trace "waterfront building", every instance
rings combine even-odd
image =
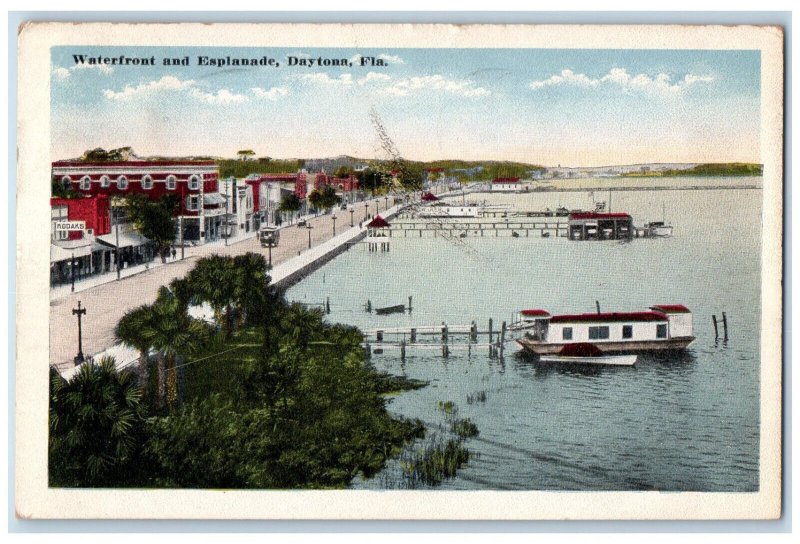
[[[634,234],[633,221],[631,215],[624,213],[572,212],[568,217],[568,236],[570,240],[606,240],[631,239]]]
[[[50,281],[52,286],[82,279],[92,275],[115,271],[118,263],[121,268],[153,261],[154,251],[149,240],[137,234],[129,223],[123,220],[119,214],[113,219],[108,195],[97,195],[75,198],[51,198],[51,228]]]
[[[179,196],[179,205],[176,212],[179,228],[178,239],[186,243],[201,243],[219,237],[220,216],[224,214],[224,199],[218,193],[218,168],[214,160],[154,160],[136,159],[124,161],[86,161],[77,159],[52,162],[52,179],[65,187],[87,196],[125,197],[134,194],[141,194],[154,201],[171,194]]]
[[[249,183],[245,180],[239,180],[232,177],[225,180],[220,180],[218,192],[224,200],[223,215],[219,224],[224,225],[219,235],[223,237],[235,237],[253,231],[257,231],[259,227],[259,220],[255,213],[254,183]]]
[[[498,177],[493,180],[491,184],[491,191],[518,191],[522,190],[523,184],[520,183],[520,179],[517,177],[508,177],[500,178]]]

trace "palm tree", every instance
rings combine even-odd
[[[231,309],[235,301],[235,283],[236,273],[234,261],[231,257],[224,257],[216,254],[198,260],[197,265],[185,276],[188,287],[194,294],[195,301],[206,301],[213,309],[218,323],[225,322],[225,336],[229,337],[232,331],[232,314]]]
[[[233,257],[233,266],[234,270],[233,279],[234,283],[233,295],[239,316],[246,322],[251,323],[259,317],[255,314],[263,313],[264,305],[268,303],[269,283],[271,279],[267,272],[267,263],[263,256],[252,252]]]
[[[204,323],[189,316],[186,303],[166,287],[161,287],[156,301],[152,307],[152,318],[143,332],[143,338],[154,348],[160,352],[161,356],[159,362],[159,374],[163,374],[161,368],[166,368],[167,377],[166,382],[166,398],[169,405],[174,406],[179,397],[178,380],[178,363],[183,357],[195,354],[205,345],[210,335],[209,327]],[[160,388],[159,397],[165,392]],[[164,380],[160,380],[160,386],[163,387]]]
[[[49,419],[49,481],[51,486],[80,487],[113,486],[136,483],[135,471],[143,435],[144,414],[137,385],[130,374],[117,372],[113,357],[104,357],[99,364],[88,363],[81,365],[77,374],[68,381],[51,368]]]
[[[149,368],[149,353],[151,346],[149,342],[145,337],[144,332],[152,318],[152,307],[148,305],[142,305],[127,312],[120,320],[117,324],[114,331],[116,339],[124,344],[137,349],[140,353],[138,372],[138,384],[141,391],[144,391],[148,382]]]

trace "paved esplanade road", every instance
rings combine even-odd
[[[115,343],[114,328],[121,317],[129,310],[143,304],[150,304],[155,301],[159,287],[169,284],[175,278],[182,277],[193,268],[199,257],[212,254],[233,255],[254,252],[267,256],[268,248],[262,248],[256,236],[225,247],[223,240],[193,248],[186,248],[186,259],[161,266],[157,266],[133,276],[110,282],[51,300],[50,305],[50,364],[60,368],[71,367],[78,350],[78,334],[76,317],[72,315],[72,309],[76,308],[79,299],[87,311],[83,318],[83,352],[88,356],[102,351]],[[308,248],[308,229],[289,225],[281,230],[279,245],[271,250],[273,266],[287,260]],[[333,237],[333,222],[330,214],[310,219],[312,247]],[[350,211],[336,210],[336,229],[337,234],[350,227]],[[365,213],[364,203],[356,203],[353,218],[355,225],[364,220]],[[369,201],[369,215],[375,215],[375,202],[379,205],[379,213],[384,213],[385,201],[383,197]]]

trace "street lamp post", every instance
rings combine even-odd
[[[333,235],[335,238],[336,232],[336,220],[337,218],[335,214],[333,216],[332,214],[333,228]]]
[[[369,203],[365,202],[365,213],[364,220],[366,221],[368,217],[368,204]]]
[[[351,217],[351,221],[350,222],[352,228],[354,225],[353,216],[354,212],[354,208],[351,207],[349,211]]]
[[[307,227],[308,235],[308,249],[311,249],[311,232],[312,226],[309,224],[307,224],[306,229]]]
[[[72,314],[77,315],[78,319],[78,355],[73,359],[76,366],[83,363],[85,360],[82,350],[82,315],[86,315],[86,309],[81,307],[81,303],[82,302],[78,301],[78,309],[72,309]]]
[[[74,292],[75,288],[75,261],[74,252],[73,250],[70,263],[71,279],[71,292]]]
[[[385,212],[388,208],[388,196],[389,195],[385,196]]]
[[[270,243],[268,245],[268,263],[271,268],[272,264],[272,243],[270,240]]]

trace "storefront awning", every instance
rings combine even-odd
[[[217,205],[224,204],[227,200],[219,193],[205,193],[203,196],[203,201],[204,205]]]
[[[113,230],[111,233],[103,235],[97,237],[97,240],[102,243],[111,247],[118,247],[122,248],[127,247],[135,247],[147,244],[150,240],[134,232],[120,232],[118,235],[119,245],[117,245],[117,235]]]
[[[50,249],[50,261],[51,263],[71,260],[73,257],[78,258],[88,255],[91,251],[91,245],[70,249],[64,248],[54,244],[51,244]]]

